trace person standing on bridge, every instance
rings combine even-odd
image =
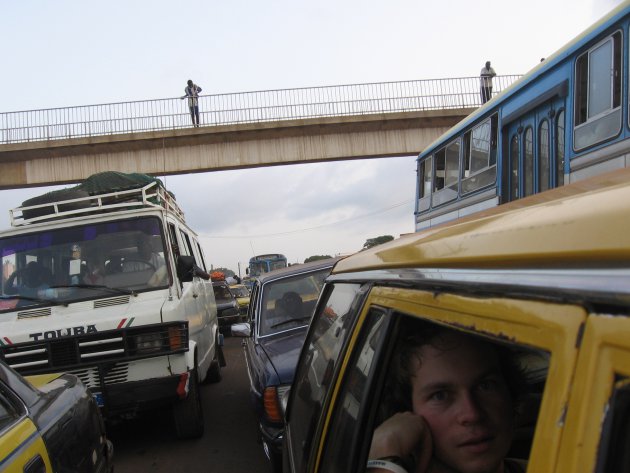
[[[494,70],[491,66],[491,62],[487,61],[484,68],[481,69],[480,77],[481,95],[481,99],[483,105],[492,98],[492,92],[493,82],[492,84],[493,77],[497,75]]]
[[[193,125],[197,128],[200,124],[199,111],[198,100],[198,96],[202,89],[198,85],[194,84],[192,80],[187,80],[187,87],[185,87],[185,94],[181,99],[187,98]]]

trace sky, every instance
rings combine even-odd
[[[511,0],[444,0],[437,2],[414,0],[321,0],[306,2],[299,0],[221,0],[110,0],[101,3],[82,0],[0,0],[0,112],[40,109],[182,96],[187,79],[192,79],[208,94],[347,84],[477,76],[488,59],[498,74],[524,74],[621,2],[618,0],[531,0],[525,3]],[[414,231],[415,156],[188,174],[162,178],[186,214],[187,222],[199,235],[208,263],[244,274],[248,259],[255,254],[283,252],[291,263],[303,262],[308,256],[350,254],[360,250],[367,239],[383,235],[397,236]],[[29,198],[60,186],[0,191],[0,229],[9,228],[8,210]],[[268,184],[265,193],[260,191],[261,182]]]

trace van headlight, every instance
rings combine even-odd
[[[141,334],[136,336],[136,348],[138,352],[148,353],[157,352],[161,351],[163,346],[163,339],[162,334],[158,332],[159,333],[151,333]]]
[[[131,330],[126,334],[128,346],[129,354],[133,356],[148,356],[185,351],[188,349],[188,326],[187,322],[182,322],[165,325],[155,326],[151,328],[145,327],[138,330]]]

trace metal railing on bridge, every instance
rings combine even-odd
[[[199,106],[202,126],[207,126],[313,118],[476,107],[481,104],[478,77],[404,81],[247,92],[199,96]],[[186,128],[192,126],[187,100],[172,98],[24,111],[0,113],[0,144],[63,139]],[[520,75],[495,76],[493,94],[499,93],[518,79]]]

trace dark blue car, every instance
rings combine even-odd
[[[339,258],[332,258],[294,266],[266,273],[256,278],[252,290],[247,323],[232,325],[233,335],[246,337],[243,343],[250,382],[250,391],[253,404],[258,417],[263,448],[272,465],[273,470],[280,471],[282,466],[281,454],[284,431],[283,426],[283,409],[282,398],[288,391],[292,383],[298,358],[303,345],[307,329],[325,279]]]

